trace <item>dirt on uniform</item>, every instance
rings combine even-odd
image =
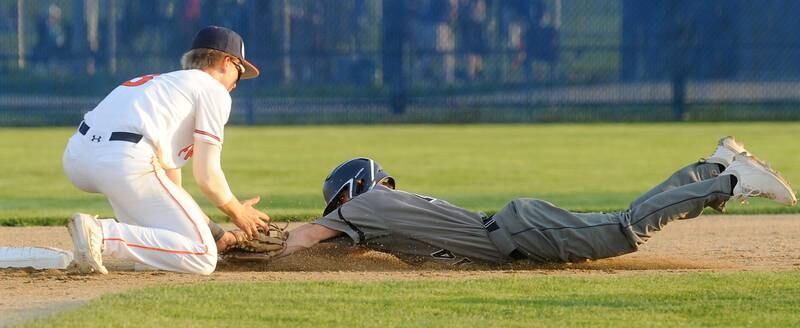
[[[220,263],[215,273],[210,276],[202,276],[155,271],[134,272],[132,264],[107,260],[110,275],[81,275],[63,270],[0,269],[0,327],[79,306],[89,300],[105,294],[123,292],[130,289],[159,285],[221,281],[297,281],[322,280],[367,281],[425,279],[467,279],[491,277],[551,275],[577,275],[633,273],[640,271],[800,271],[800,215],[771,215],[766,216],[705,216],[697,219],[672,223],[663,231],[658,233],[637,252],[616,258],[580,263],[546,265],[522,262],[493,267],[479,266],[461,267],[432,263],[412,266],[391,255],[363,249],[332,244],[326,244],[268,264],[251,265]],[[12,228],[0,228],[0,246],[45,246],[71,250],[71,242],[66,229],[62,227],[30,227]]]

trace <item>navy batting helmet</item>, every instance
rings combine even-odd
[[[394,179],[386,172],[382,168],[378,163],[371,159],[362,157],[348,160],[338,166],[328,175],[323,184],[323,196],[327,205],[322,215],[326,215],[341,206],[340,195],[347,191],[350,200],[355,197],[370,190],[384,179],[388,178],[388,182],[394,187]]]

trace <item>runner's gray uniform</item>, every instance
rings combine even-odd
[[[500,263],[521,258],[542,262],[569,262],[617,256],[635,251],[657,231],[673,220],[694,218],[700,215],[705,206],[721,208],[732,195],[731,176],[718,177],[721,167],[716,164],[700,162],[683,168],[636,200],[626,210],[612,213],[576,213],[561,209],[545,201],[526,198],[515,199],[491,217],[457,207],[445,201],[380,186],[356,197],[314,223],[345,233],[356,243],[369,248],[394,254],[405,260],[435,259],[460,264],[474,261]]]

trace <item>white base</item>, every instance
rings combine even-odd
[[[72,262],[73,258],[72,252],[55,248],[43,247],[0,247],[0,268],[22,268],[31,267],[35,269],[65,269]]]

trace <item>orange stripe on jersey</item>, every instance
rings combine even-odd
[[[220,142],[221,142],[221,139],[217,136],[208,132],[196,129],[195,128],[194,133],[205,135],[210,137]]]

